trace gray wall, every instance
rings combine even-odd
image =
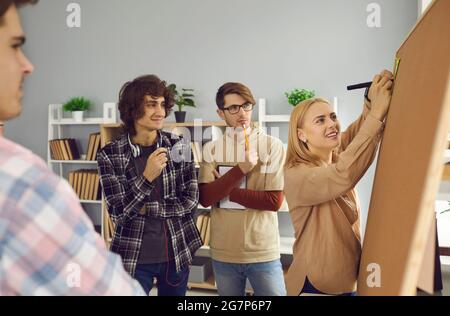
[[[239,81],[247,84],[257,97],[267,98],[269,114],[288,114],[291,109],[284,98],[284,92],[295,87],[314,89],[320,95],[329,98],[338,96],[340,104],[340,119],[345,126],[358,116],[362,108],[362,92],[348,93],[345,89],[347,84],[370,80],[375,73],[384,68],[392,69],[395,53],[417,19],[417,0],[379,0],[375,2],[381,5],[382,28],[370,28],[366,25],[368,0],[183,0],[77,0],[82,8],[82,28],[72,30],[66,26],[66,7],[72,0],[42,0],[36,7],[22,9],[23,24],[28,38],[25,50],[36,67],[36,72],[26,81],[23,116],[6,125],[7,136],[31,149],[44,158],[46,154],[47,128],[47,107],[49,103],[61,103],[72,96],[81,95],[91,98],[99,107],[89,115],[97,115],[102,102],[116,101],[119,89],[124,82],[144,73],[154,73],[168,81],[196,89],[198,108],[188,112],[187,121],[198,117],[216,121],[214,98],[217,88],[226,81]],[[373,173],[373,167],[360,183],[359,189],[363,210],[363,229],[370,196]]]

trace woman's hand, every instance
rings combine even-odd
[[[394,78],[392,73],[388,70],[384,70],[379,74],[374,77],[372,85],[369,91],[369,97],[371,100],[371,109],[370,114],[379,120],[383,121],[388,112],[392,95],[393,80]]]

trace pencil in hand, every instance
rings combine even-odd
[[[245,142],[245,150],[248,151],[249,151],[249,140],[246,130],[246,126],[244,123],[243,128],[244,128]]]

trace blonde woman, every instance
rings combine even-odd
[[[355,293],[361,250],[360,221],[360,210],[358,198],[354,188],[373,161],[382,135],[384,119],[388,111],[393,81],[392,73],[385,70],[375,77],[361,116],[342,133],[339,122],[328,101],[320,98],[307,100],[296,106],[291,115],[289,131],[289,140],[285,171],[285,193],[294,227],[296,240],[293,249],[293,261],[286,278],[287,295],[299,295],[304,293],[338,295],[351,295]]]

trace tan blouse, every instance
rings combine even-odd
[[[319,291],[329,294],[340,294],[355,291],[361,252],[360,219],[360,209],[355,186],[374,160],[384,124],[369,114],[369,104],[366,103],[363,113],[342,135],[342,140],[337,161],[330,165],[319,167],[305,164],[301,164],[285,170],[285,187],[284,191],[295,231],[295,242],[293,248],[293,261],[289,269],[286,280],[287,294],[293,296],[300,295],[306,277]]]

